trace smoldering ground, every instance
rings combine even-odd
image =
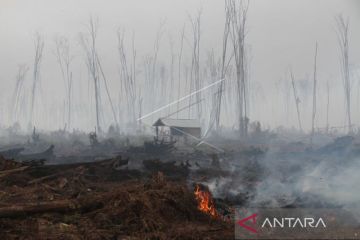
[[[327,144],[313,148],[308,144],[297,142],[294,150],[294,144],[288,144],[280,148],[271,144],[264,152],[256,157],[244,157],[244,154],[238,153],[226,160],[229,164],[230,176],[214,178],[205,182],[216,198],[227,199],[237,204],[249,207],[282,208],[338,208],[350,210],[360,218],[360,199],[359,184],[360,158],[358,141],[351,137],[341,137]]]

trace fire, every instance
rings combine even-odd
[[[210,192],[205,190],[206,191],[201,190],[199,185],[196,185],[194,193],[195,195],[195,197],[198,202],[198,209],[201,211],[214,217],[218,216],[218,214],[216,210],[215,205]]]

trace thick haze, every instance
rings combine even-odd
[[[32,77],[32,70],[34,54],[34,35],[36,31],[44,36],[45,45],[43,61],[41,67],[41,88],[36,110],[36,122],[41,128],[48,129],[64,128],[64,85],[54,53],[55,47],[54,40],[55,36],[64,36],[69,39],[74,57],[72,64],[74,84],[73,90],[74,112],[73,128],[92,129],[94,125],[93,114],[89,114],[86,108],[93,112],[92,92],[82,50],[79,41],[79,32],[85,32],[90,15],[97,17],[99,21],[99,27],[97,47],[110,88],[110,94],[116,103],[120,92],[119,67],[116,31],[121,28],[126,30],[126,44],[131,47],[131,36],[134,31],[137,52],[138,70],[142,72],[142,63],[145,55],[152,54],[157,31],[161,22],[165,21],[165,32],[161,40],[159,62],[168,66],[170,59],[170,43],[169,39],[173,39],[175,54],[179,52],[180,32],[185,22],[186,36],[191,43],[191,29],[188,16],[194,16],[198,10],[202,9],[201,28],[201,65],[205,67],[206,55],[213,48],[218,57],[221,51],[224,22],[224,0],[111,0],[105,1],[93,0],[0,0],[0,125],[11,125],[10,104],[15,85],[15,79],[18,64],[27,64],[30,68],[25,81],[28,92]],[[360,2],[356,0],[251,0],[249,5],[247,45],[251,53],[251,77],[250,119],[260,121],[264,126],[275,127],[280,125],[297,127],[295,105],[291,90],[284,82],[290,83],[289,68],[292,68],[297,82],[304,79],[312,79],[315,43],[319,43],[318,58],[318,101],[316,127],[326,127],[326,81],[330,83],[330,126],[342,126],[345,122],[344,92],[342,83],[335,18],[340,13],[350,21],[350,54],[352,93],[352,113],[353,123],[358,126],[360,122]],[[310,126],[311,98],[302,99],[301,106],[303,124],[307,130]],[[185,59],[190,59],[191,49],[187,41],[184,46]],[[222,118],[223,124],[230,126],[234,125],[233,121]],[[106,111],[105,118],[111,118],[111,114]]]

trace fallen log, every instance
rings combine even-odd
[[[28,160],[22,161],[22,164],[29,166],[35,167],[39,166],[43,166],[45,164],[46,160],[47,159],[39,159],[37,160]]]
[[[60,176],[64,174],[62,171],[61,173],[57,173],[49,175],[43,177],[37,178],[28,182],[29,186],[31,184],[39,183],[47,180],[51,180]]]
[[[24,171],[26,169],[30,167],[28,166],[25,166],[21,167],[14,169],[2,171],[0,171],[0,178],[5,177],[13,173]]]
[[[82,166],[79,167],[74,169],[70,169],[64,170],[60,172],[57,172],[53,174],[44,176],[39,178],[34,179],[28,182],[28,185],[33,184],[39,183],[45,181],[50,180],[63,176],[67,174],[73,174],[77,173],[78,174],[82,174],[82,169],[78,169]]]
[[[90,199],[83,201],[59,200],[48,202],[42,202],[26,204],[17,205],[13,205],[5,207],[0,207],[0,218],[12,218],[32,215],[35,214],[48,213],[53,212],[60,213],[78,211],[85,212],[91,210],[97,209],[102,207],[103,205],[102,203],[103,201],[99,199]]]
[[[37,178],[32,180],[28,182],[29,186],[30,184],[39,183],[45,181],[51,180],[58,177],[68,174],[82,174],[86,171],[85,170],[92,167],[96,167],[111,168],[115,170],[119,170],[122,166],[127,165],[129,161],[129,159],[122,159],[121,155],[111,159],[107,159],[99,161],[91,162],[86,162],[69,164],[65,164],[49,166],[43,166],[42,170],[46,168],[50,169],[55,167],[55,173]],[[63,169],[58,169],[61,167]]]

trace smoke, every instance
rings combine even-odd
[[[263,180],[256,186],[254,199],[252,204],[262,204],[266,203],[276,207],[285,207],[289,205],[308,207],[349,207],[353,208],[360,200],[360,194],[357,186],[360,179],[358,173],[360,170],[359,157],[354,155],[353,144],[332,152],[324,152],[326,146],[314,151],[310,150],[295,154],[286,154],[282,156],[278,153],[268,153],[263,160],[262,164],[266,170]],[[331,148],[336,149],[337,142],[327,145]]]
[[[352,159],[347,163],[345,162],[349,159],[343,158],[344,163],[334,164],[324,162],[315,167],[312,171],[310,170],[308,175],[304,174],[304,177],[299,186],[304,193],[311,193],[320,196],[327,201],[338,205],[349,206],[355,206],[360,200],[360,194],[358,185],[360,178],[359,174],[360,166],[359,157]]]
[[[236,166],[234,171],[227,177],[214,178],[205,183],[213,193],[214,197],[230,200],[232,203],[250,207],[257,207],[274,208],[278,207],[323,208],[339,208],[348,209],[360,216],[360,190],[359,186],[360,178],[360,156],[358,151],[358,147],[350,136],[337,139],[333,142],[322,147],[315,148],[314,150],[306,147],[296,151],[291,149],[292,144],[285,145],[281,147],[270,146],[264,155],[259,156],[255,159],[246,159],[243,154],[239,153],[230,159],[232,166]],[[298,146],[302,146],[299,142]]]

